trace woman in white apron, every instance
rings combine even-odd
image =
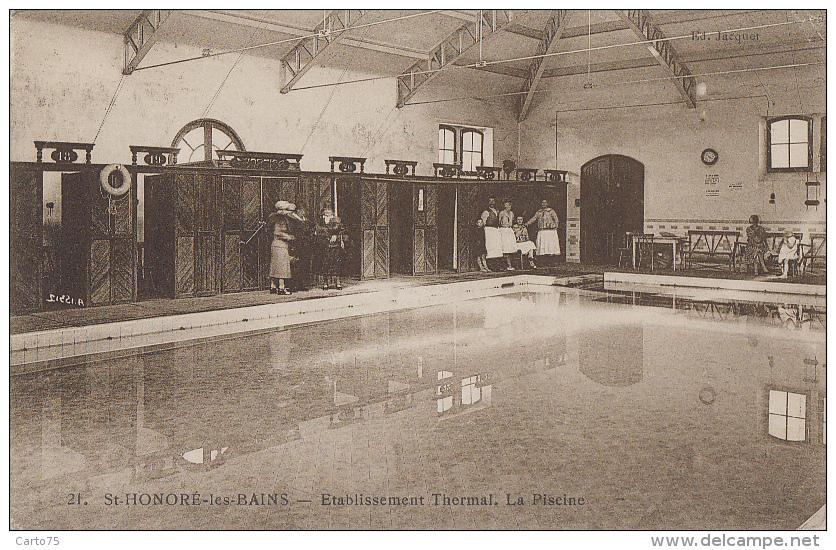
[[[561,251],[558,234],[559,221],[556,212],[548,206],[548,202],[545,199],[541,201],[541,207],[529,221],[524,225],[529,226],[536,221],[538,226],[538,231],[536,239],[536,248],[538,256],[549,255],[560,255]]]

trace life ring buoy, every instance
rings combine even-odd
[[[110,195],[115,197],[119,197],[125,194],[130,190],[132,182],[131,175],[124,165],[118,164],[110,164],[103,169],[100,175],[100,183],[104,191]],[[118,187],[111,186],[109,179],[114,172],[119,172],[122,178],[122,185]]]

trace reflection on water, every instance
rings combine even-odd
[[[549,293],[522,293],[305,326],[144,354],[11,378],[10,413],[12,519],[23,528],[341,528],[344,520],[366,528],[741,528],[795,528],[824,503],[825,353],[822,310],[815,319],[799,309],[799,317],[811,329],[793,330],[758,315],[774,306],[698,304],[668,309],[633,307],[584,299],[583,291],[559,289]],[[456,490],[461,494],[546,492],[584,496],[588,505],[574,509],[530,508],[523,514],[500,507],[465,517],[421,507],[404,516],[319,508],[315,498],[320,492],[415,495]],[[289,509],[269,514],[226,506],[191,512],[177,508],[135,510],[103,506],[105,493],[184,492],[214,493],[288,493],[295,501]],[[91,501],[82,511],[69,508],[60,496],[79,492]],[[769,323],[744,321],[752,315]]]
[[[742,321],[803,331],[826,331],[826,311],[823,298],[811,297],[800,295],[796,297],[797,303],[788,301],[792,296],[782,294],[782,301],[771,302],[758,300],[753,298],[730,298],[722,296],[730,292],[689,289],[680,289],[681,294],[677,296],[676,289],[664,293],[659,287],[643,287],[639,289],[631,289],[629,285],[618,283],[606,283],[606,290],[599,286],[596,292],[592,292],[595,301],[610,303],[650,306],[672,309],[693,317],[718,321],[737,322]]]
[[[643,327],[639,325],[635,326],[627,325],[587,331],[581,338],[579,353],[579,365],[580,371],[592,380],[602,385],[614,387],[626,387],[637,383],[642,380],[644,358],[643,351]]]

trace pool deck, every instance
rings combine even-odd
[[[561,279],[604,273],[601,269],[570,265],[565,268],[541,269],[536,272],[530,271],[475,273],[445,273],[422,276],[394,276],[388,279],[367,280],[343,279],[344,288],[340,291],[315,288],[287,296],[274,295],[265,290],[234,293],[205,297],[194,297],[173,299],[167,298],[150,299],[137,302],[101,307],[63,309],[10,317],[10,334],[13,335],[134,320],[272,304],[373,292],[387,291],[393,288],[404,288],[481,280],[520,274],[534,274]]]
[[[257,291],[202,297],[174,299],[156,299],[120,305],[41,312],[10,318],[10,352],[12,373],[45,367],[54,368],[70,358],[221,336],[343,317],[369,314],[479,297],[497,293],[501,289],[554,285],[569,286],[596,281],[705,290],[718,289],[730,292],[764,293],[822,298],[827,293],[824,285],[776,282],[761,280],[741,280],[648,273],[606,272],[600,267],[570,264],[557,268],[526,271],[458,274],[446,273],[427,276],[400,276],[379,280],[348,280],[341,291],[315,289],[283,296]]]
[[[613,282],[676,287],[682,287],[772,293],[813,296],[826,296],[826,285],[820,284],[808,284],[796,282],[785,282],[779,279],[731,279],[677,275],[665,275],[653,273],[609,272],[604,273],[604,282]]]
[[[504,292],[517,292],[529,285],[533,288],[587,282],[602,281],[602,274],[534,274],[530,272],[499,272],[487,274],[447,275],[428,277],[400,277],[383,280],[347,282],[342,291],[311,290],[287,296],[273,295],[266,291],[174,300],[156,300],[132,304],[34,314],[25,319],[12,318],[13,333],[10,339],[10,361],[12,374],[65,366],[83,356],[107,356],[142,347],[170,345],[280,327],[431,305],[482,297]],[[37,327],[43,318],[54,324]]]

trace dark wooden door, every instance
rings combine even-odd
[[[174,297],[175,263],[175,212],[173,195],[175,191],[175,179],[173,174],[145,175],[144,200],[144,231],[143,294],[149,297]]]
[[[624,245],[626,232],[639,232],[643,231],[644,215],[644,166],[632,158],[620,155],[606,155],[589,161],[581,168],[580,249],[582,262],[606,265],[617,261],[616,250]]]
[[[413,185],[408,182],[390,182],[388,186],[390,261],[390,271],[394,274],[405,274],[410,275],[414,273],[413,242]]]
[[[362,244],[361,211],[361,180],[354,178],[340,178],[337,182],[336,190],[338,215],[348,236],[348,241],[342,257],[341,270],[341,275],[345,277],[361,278],[361,248]]]
[[[478,269],[476,265],[475,244],[477,237],[476,232],[481,230],[475,226],[476,220],[481,212],[478,198],[479,194],[477,184],[471,183],[461,183],[456,185],[457,192],[456,211],[457,272],[469,272]]]
[[[219,293],[218,263],[220,248],[220,209],[218,203],[218,182],[216,176],[208,174],[196,174],[195,179],[196,202],[195,207],[195,295],[210,295]]]
[[[454,268],[454,244],[456,205],[456,189],[454,185],[450,184],[437,184],[438,194],[437,217],[438,242],[437,267],[438,271],[452,271]]]
[[[10,173],[10,307],[12,315],[32,312],[42,309],[43,231],[43,172],[16,168],[13,163]]]
[[[109,282],[103,276],[102,271],[107,272],[109,260],[109,243],[97,243],[96,247],[91,247],[91,232],[98,223],[95,233],[100,236],[108,229],[99,214],[101,200],[96,200],[89,191],[92,186],[89,174],[77,172],[61,174],[61,227],[57,259],[60,276],[58,285],[54,292],[58,295],[67,295],[75,299],[81,299],[88,305],[90,301],[90,289],[88,289],[88,264],[92,253],[95,263],[95,280],[97,288],[97,295],[103,291],[109,292],[109,287],[101,288]],[[97,214],[91,218],[91,212]]]

